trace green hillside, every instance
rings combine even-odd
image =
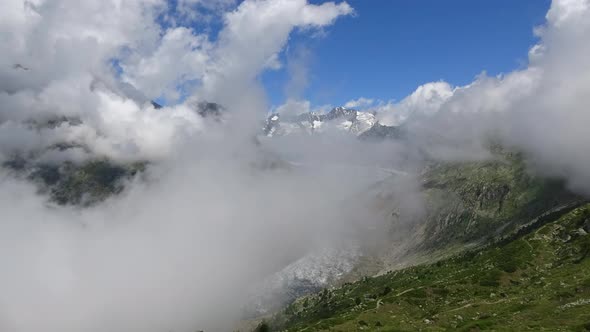
[[[562,181],[535,176],[527,167],[521,154],[502,151],[496,151],[493,159],[476,162],[442,162],[432,165],[419,176],[420,187],[417,200],[421,201],[420,213],[406,217],[403,213],[406,191],[377,196],[377,208],[382,209],[389,220],[390,236],[384,250],[378,252],[372,261],[381,261],[381,271],[434,261],[462,251],[468,248],[475,248],[495,241],[546,214],[577,203],[582,199],[566,189]],[[394,187],[396,183],[383,183],[383,188]]]
[[[347,331],[370,330],[378,331],[507,330],[579,330],[590,329],[590,260],[586,259],[590,248],[590,207],[582,198],[569,192],[560,180],[535,176],[527,167],[522,155],[497,149],[492,159],[479,162],[443,162],[432,165],[418,177],[421,184],[418,195],[423,201],[423,214],[414,216],[415,220],[404,220],[399,193],[380,195],[377,205],[388,213],[391,230],[390,243],[366,263],[362,263],[347,280],[357,280],[299,299],[268,321],[272,331]],[[379,270],[388,272],[358,280],[359,276],[375,274]]]
[[[590,330],[590,234],[590,203],[550,213],[499,241],[482,249],[468,252],[428,265],[417,266],[346,284],[339,288],[326,290],[300,299],[275,316],[269,323],[271,330],[300,331],[356,331],[361,330],[384,331],[437,331],[450,330],[467,331],[494,330],[498,331],[515,330],[579,331]]]

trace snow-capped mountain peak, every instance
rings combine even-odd
[[[355,135],[359,135],[368,130],[377,122],[375,114],[371,112],[365,112],[343,107],[337,107],[326,113],[307,112],[294,116],[282,116],[278,113],[274,113],[270,114],[266,121],[264,128],[264,134],[269,137],[276,136],[283,136],[293,134],[314,134],[334,130],[349,132]]]

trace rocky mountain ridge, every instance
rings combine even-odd
[[[278,113],[273,113],[268,116],[264,125],[263,130],[264,135],[270,137],[297,134],[311,134],[324,132],[334,130],[351,133],[358,136],[370,129],[378,123],[375,112],[360,111],[343,107],[337,107],[326,113],[320,113],[310,112],[299,114],[294,116],[282,115]]]

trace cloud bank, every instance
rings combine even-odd
[[[312,30],[331,26],[337,18],[353,13],[347,2],[311,4],[304,0],[248,0],[238,4],[232,1],[180,1],[174,4],[159,0],[107,1],[38,0],[32,1],[10,0],[0,4],[0,40],[6,49],[0,57],[0,163],[22,157],[41,163],[81,162],[104,158],[121,163],[149,160],[150,164],[143,178],[130,180],[121,196],[86,209],[54,206],[29,183],[0,170],[2,219],[0,226],[3,248],[0,259],[7,272],[0,277],[0,331],[159,331],[230,330],[240,315],[248,295],[245,289],[314,248],[342,238],[333,234],[334,222],[344,232],[363,220],[362,205],[353,210],[344,204],[352,194],[366,187],[367,179],[341,181],[351,172],[293,168],[256,144],[254,138],[267,103],[258,79],[258,75],[269,68],[269,59],[277,61],[293,29]],[[221,123],[199,116],[193,105],[204,100],[222,102],[231,120]],[[217,16],[222,27],[217,33],[197,30],[190,24],[204,15]],[[157,110],[149,101],[155,98],[166,99],[168,106]],[[75,146],[64,150],[53,148],[61,143]]]

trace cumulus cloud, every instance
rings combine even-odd
[[[255,143],[258,116],[263,116],[266,102],[257,77],[282,52],[293,29],[316,29],[331,25],[340,16],[351,14],[352,8],[344,2],[311,4],[304,0],[247,0],[238,5],[230,1],[180,1],[183,10],[218,10],[222,26],[217,38],[182,24],[193,19],[165,20],[171,11],[170,3],[158,0],[109,1],[37,0],[33,1],[7,0],[0,5],[0,40],[6,48],[0,56],[0,163],[21,155],[40,163],[62,163],[107,158],[115,162],[150,161],[150,165],[143,179],[130,180],[123,195],[94,207],[83,209],[53,206],[26,181],[0,170],[2,218],[0,236],[7,249],[0,256],[9,272],[0,277],[0,289],[5,295],[0,302],[0,330],[20,332],[43,331],[157,331],[230,330],[244,303],[247,287],[333,237],[331,223],[339,223],[343,231],[364,220],[361,206],[350,212],[343,202],[366,185],[366,179],[343,181],[351,172],[295,168]],[[231,120],[223,124],[202,117],[193,109],[192,103],[204,100],[221,102],[231,114]],[[157,110],[149,100],[159,96],[171,101],[168,106]],[[64,151],[50,148],[62,142],[75,145]]]
[[[590,192],[590,175],[587,166],[590,161],[588,154],[583,152],[590,142],[590,137],[584,127],[590,117],[587,99],[590,94],[590,45],[584,41],[590,37],[590,0],[554,1],[547,15],[547,23],[540,32],[542,40],[542,53],[531,61],[531,69],[539,70],[541,76],[534,91],[523,101],[516,104],[507,140],[516,145],[522,146],[533,155],[541,169],[554,175],[565,176],[570,180],[570,185],[587,193]]]
[[[306,100],[300,100],[288,99],[285,103],[277,107],[275,111],[281,115],[290,116],[294,116],[305,113],[310,112],[311,108],[310,107],[311,103]]]
[[[244,1],[236,9],[227,1],[213,7],[233,9],[223,15],[223,26],[217,39],[212,41],[206,33],[199,33],[190,27],[178,26],[162,29],[157,18],[167,13],[169,4],[159,0],[138,0],[121,3],[114,1],[30,1],[10,0],[3,5],[0,37],[7,49],[0,58],[0,99],[3,103],[2,120],[21,121],[30,118],[61,116],[82,118],[84,124],[70,131],[80,132],[78,138],[93,152],[113,157],[125,156],[126,160],[151,158],[169,152],[175,138],[187,128],[199,128],[190,108],[179,104],[174,111],[155,112],[149,103],[150,98],[164,97],[170,104],[187,99],[186,106],[204,100],[220,102],[236,115],[239,127],[231,131],[252,135],[258,126],[257,114],[262,114],[266,107],[264,93],[257,80],[259,73],[269,67],[269,61],[282,51],[292,30],[297,28],[308,29],[331,25],[338,16],[350,14],[353,9],[344,2],[313,5],[304,0],[290,1]],[[159,128],[144,132],[124,125],[117,118],[143,124],[152,123]],[[111,125],[123,128],[113,132]]]
[[[203,88],[199,95],[207,97],[212,100],[222,100],[231,108],[254,109],[266,109],[266,105],[260,105],[262,89],[259,85],[253,84],[261,70],[267,66],[269,61],[284,47],[292,30],[297,28],[304,29],[319,28],[332,24],[336,18],[353,13],[352,7],[344,2],[338,4],[331,2],[315,5],[308,4],[306,0],[280,0],[276,1],[245,1],[234,11],[227,14],[224,19],[225,27],[220,33],[218,47],[213,51],[215,60],[203,78]],[[253,98],[244,98],[239,96],[253,96]],[[248,118],[253,118],[252,114],[248,114]]]
[[[453,95],[453,89],[447,82],[432,82],[420,86],[411,94],[398,103],[392,102],[382,103],[374,109],[379,115],[379,121],[384,124],[389,125],[398,125],[407,119],[411,115],[417,113],[424,115],[428,115],[436,112],[447,99]]]
[[[285,86],[285,95],[289,98],[301,98],[305,89],[308,86],[309,66],[311,59],[311,51],[307,48],[301,45],[297,45],[293,50],[288,53],[287,60],[287,71],[289,75],[289,79]]]
[[[431,137],[427,140],[432,148],[433,137],[443,138],[464,149],[468,146],[485,146],[491,139],[524,151],[537,171],[567,179],[571,187],[586,193],[590,192],[590,173],[586,170],[590,160],[584,151],[590,139],[585,128],[589,115],[586,98],[590,93],[590,45],[584,41],[590,37],[590,2],[586,0],[554,0],[548,12],[545,25],[534,29],[541,41],[529,51],[529,67],[492,78],[482,73],[472,84],[453,88],[445,82],[430,83],[420,87],[410,96],[398,103],[392,105],[380,115],[385,123],[398,124],[406,118],[405,124],[417,138]]]
[[[374,101],[376,100],[362,97],[355,100],[351,100],[347,102],[344,106],[344,107],[349,108],[366,108],[371,106],[376,102]]]
[[[166,31],[157,50],[148,56],[140,58],[137,62],[130,64],[123,64],[123,80],[131,84],[152,99],[158,98],[163,94],[170,103],[176,103],[180,98],[178,91],[186,84],[198,80],[203,76],[208,64],[210,55],[208,53],[212,47],[206,35],[196,35],[190,28],[178,27]],[[187,94],[192,91],[183,91]]]
[[[384,125],[397,126],[407,120],[410,115],[430,115],[438,111],[443,103],[454,94],[455,90],[451,85],[446,82],[440,81],[436,82],[427,83],[418,87],[413,93],[399,102],[378,100],[362,97],[358,99],[347,102],[344,107],[352,108],[356,108],[374,112],[378,115],[379,122]]]
[[[227,10],[232,8],[237,4],[238,0],[179,0],[176,4],[175,12],[178,16],[173,16],[172,19],[177,20],[179,15],[179,18],[192,21],[201,20],[210,21],[217,16],[221,15]]]
[[[111,1],[92,1],[84,2],[63,0],[55,1],[31,1],[9,0],[2,3],[1,39],[6,48],[0,60],[0,74],[3,79],[0,87],[0,91],[13,92],[23,88],[40,89],[53,81],[64,80],[87,72],[100,77],[108,76],[108,59],[116,56],[123,46],[131,50],[141,47],[151,47],[158,41],[159,26],[154,23],[154,19],[163,3],[157,0],[147,0],[127,1],[123,3]],[[16,63],[30,69],[25,72],[14,70]]]

